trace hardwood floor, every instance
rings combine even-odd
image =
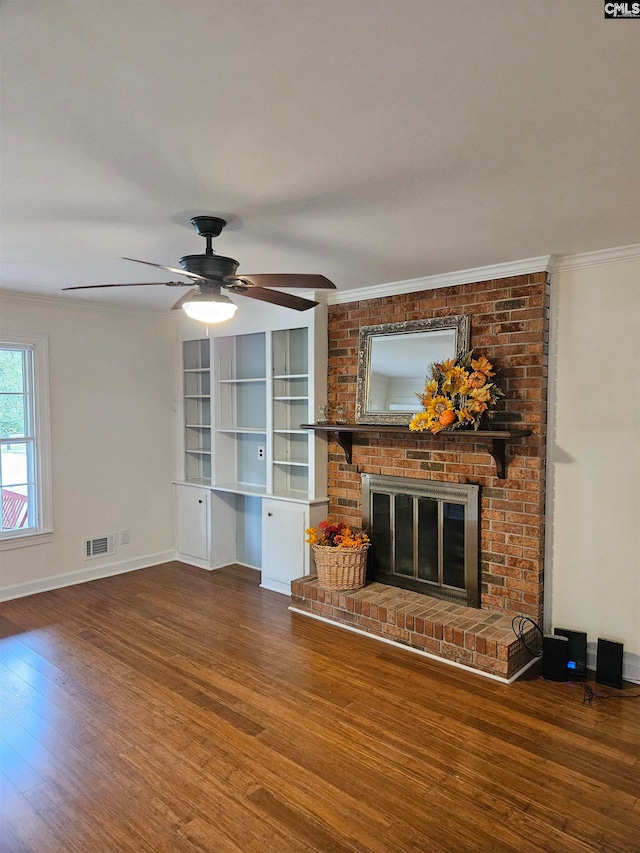
[[[170,564],[0,604],[0,850],[4,853],[103,853],[107,851],[249,853],[401,853],[408,850],[423,853],[568,853],[640,851],[640,701],[583,701],[583,686],[543,681],[535,670],[509,687],[288,612],[288,598],[259,589],[257,573],[235,567],[210,573],[177,563]]]

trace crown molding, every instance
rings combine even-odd
[[[640,243],[585,253],[553,257],[548,271],[554,273],[566,270],[578,269],[626,261],[640,260]]]
[[[382,284],[329,294],[328,304],[337,304],[434,289],[450,286],[522,275],[549,270],[552,255],[546,255],[538,257],[519,260],[407,280]]]
[[[7,302],[72,311],[95,311],[101,313],[141,312],[147,314],[153,314],[167,318],[168,313],[166,310],[152,309],[136,306],[123,306],[105,305],[81,301],[66,297],[21,292],[16,290],[0,289],[0,302]]]
[[[583,253],[557,256],[548,255],[405,280],[380,284],[343,291],[315,291],[312,297],[302,289],[291,291],[328,305],[353,302],[470,283],[518,276],[544,271],[555,273],[566,270],[578,269],[640,259],[640,243]],[[13,290],[0,289],[0,300],[59,308],[69,310],[89,310],[103,312],[139,311],[167,317],[167,311],[136,306],[122,307],[82,302],[66,297],[27,293]]]

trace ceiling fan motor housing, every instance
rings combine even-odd
[[[196,254],[182,257],[179,262],[182,268],[188,272],[195,273],[211,279],[224,279],[225,277],[235,275],[239,262],[231,258],[217,255]]]

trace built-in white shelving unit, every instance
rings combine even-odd
[[[304,528],[318,523],[326,514],[326,442],[300,425],[313,420],[317,406],[326,402],[326,309],[322,306],[305,313],[300,324],[285,329],[266,321],[261,329],[255,321],[246,328],[236,322],[230,334],[222,327],[211,337],[182,342],[184,403],[184,477],[177,486],[190,485],[206,490],[210,551],[206,559],[194,559],[195,546],[184,545],[191,553],[179,554],[208,569],[236,562],[262,569],[262,585],[289,594],[290,580],[310,571],[310,550],[304,543]],[[182,500],[193,500],[191,493],[182,491]],[[178,510],[178,521],[189,516]],[[196,535],[189,526],[187,538]]]
[[[266,332],[213,338],[213,376],[215,388],[215,459],[213,469],[213,485],[224,487],[227,491],[245,492],[248,488],[252,494],[267,494],[267,379]]]
[[[191,483],[207,484],[211,481],[212,435],[210,349],[208,340],[184,341],[183,348],[183,384],[184,420],[185,480]]]
[[[275,495],[286,497],[306,499],[309,491],[309,473],[310,445],[299,426],[304,422],[304,414],[309,411],[310,392],[308,328],[297,328],[275,331],[272,335],[272,380],[271,387],[273,412],[272,435],[272,490]]]

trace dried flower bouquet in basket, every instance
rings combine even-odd
[[[307,541],[313,549],[319,586],[326,589],[337,590],[358,589],[365,585],[367,553],[370,544],[367,533],[354,531],[351,527],[342,522],[333,523],[326,520],[319,524],[317,528],[306,529]]]
[[[368,544],[369,540],[368,536],[363,532],[356,532],[348,525],[342,522],[330,522],[326,520],[319,523],[318,528],[309,528],[306,530],[307,540],[308,544],[334,548],[347,549],[356,549]]]

